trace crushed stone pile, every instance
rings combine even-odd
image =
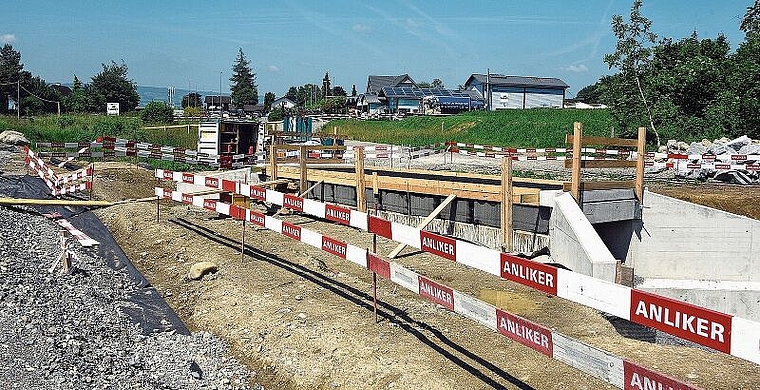
[[[0,282],[0,389],[249,389],[249,379],[253,374],[235,359],[226,356],[227,346],[222,340],[206,332],[188,335],[166,332],[143,335],[139,327],[123,312],[130,304],[129,296],[141,291],[124,272],[110,269],[104,261],[75,243],[69,249],[76,258],[71,274],[63,274],[60,264],[51,271],[61,252],[58,230],[53,223],[40,216],[18,209],[0,208]]]

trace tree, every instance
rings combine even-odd
[[[596,104],[600,103],[600,99],[602,94],[602,87],[600,89],[601,81],[597,81],[596,83],[587,86],[578,91],[576,95],[576,99],[589,104]]]
[[[332,96],[341,96],[345,97],[347,95],[345,89],[341,86],[335,86],[332,90]]]
[[[431,88],[437,88],[441,89],[445,88],[444,85],[444,83],[439,79],[437,78],[433,80],[430,85]]]
[[[352,89],[351,96],[353,97],[357,96],[357,94],[356,85],[354,85],[356,84],[352,85]]]
[[[271,110],[273,102],[276,100],[276,95],[272,92],[266,92],[264,98],[264,108],[265,112],[267,112]]]
[[[298,100],[298,88],[294,86],[291,86],[288,90],[284,97],[288,99],[297,104]]]
[[[120,112],[126,112],[134,110],[139,103],[140,99],[136,85],[133,81],[128,79],[128,66],[123,60],[121,65],[112,60],[110,65],[102,64],[102,71],[96,75],[92,77],[90,96],[91,103],[96,106],[96,112],[104,112],[106,108],[104,103],[120,103]]]
[[[760,0],[755,0],[754,4],[748,8],[741,22],[740,29],[747,35],[748,39],[750,35],[760,33]]]
[[[171,123],[173,120],[173,111],[171,107],[164,102],[158,101],[154,101],[147,104],[141,112],[141,117],[143,122],[149,124],[160,124]]]
[[[197,106],[193,107],[192,106],[190,107],[186,107],[184,110],[184,116],[190,118],[197,118],[201,116],[202,110],[201,106]]]
[[[195,92],[191,92],[183,96],[181,104],[182,108],[195,107],[202,107],[203,103],[200,94]]]
[[[323,77],[322,95],[322,99],[326,99],[332,90],[331,87],[331,83],[328,72],[326,72],[324,78]]]
[[[650,106],[647,101],[642,84],[641,68],[647,65],[651,57],[652,50],[649,46],[655,43],[657,35],[650,31],[652,22],[641,14],[640,10],[643,4],[642,0],[634,0],[630,14],[629,23],[626,23],[621,15],[613,15],[612,29],[617,41],[615,52],[604,56],[604,62],[608,64],[610,70],[614,67],[620,69],[622,77],[633,79],[650,123],[651,128],[655,135],[658,147],[661,143],[659,135],[655,126]]]
[[[250,66],[250,62],[246,57],[241,48],[239,48],[239,52],[235,62],[232,68],[232,76],[230,79],[231,100],[232,104],[239,107],[250,104],[254,105],[258,103],[258,90],[255,81],[255,74]]]
[[[420,88],[431,88],[431,84],[427,82],[423,81],[421,81],[417,83],[417,86]]]
[[[23,69],[23,65],[21,62],[21,53],[13,49],[12,45],[5,43],[0,51],[0,113],[8,113],[8,95],[16,97],[17,91],[17,83]]]

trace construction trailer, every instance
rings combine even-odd
[[[213,156],[237,155],[242,154],[250,155],[257,152],[257,143],[259,131],[259,123],[256,121],[244,121],[229,119],[223,119],[218,121],[200,122],[198,132],[198,143],[197,150],[199,154],[205,154]]]

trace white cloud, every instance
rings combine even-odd
[[[589,71],[588,67],[586,65],[582,64],[574,64],[567,67],[563,68],[565,70],[576,73],[580,73]]]
[[[405,23],[406,27],[409,28],[415,28],[420,26],[420,25],[415,19],[411,18],[406,18]]]
[[[267,69],[272,72],[278,72],[279,70],[279,68],[275,65],[269,65]]]
[[[371,26],[357,23],[352,26],[352,30],[356,32],[366,32],[371,31]]]
[[[0,42],[4,43],[5,44],[10,44],[14,42],[15,42],[16,39],[15,34],[4,34],[0,35]]]

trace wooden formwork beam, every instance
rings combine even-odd
[[[361,147],[354,147],[355,163],[356,187],[356,191],[357,211],[366,212],[366,186],[364,170],[364,149]]]
[[[644,179],[644,161],[646,150],[646,127],[639,127],[638,130],[637,149],[636,174],[636,180],[635,189],[636,195],[639,200],[640,204],[643,205]]]
[[[576,200],[576,202],[580,203],[580,191],[581,169],[582,132],[582,123],[578,122],[574,122],[573,146],[572,165],[571,188],[571,194]]]
[[[512,207],[513,203],[512,188],[512,160],[510,156],[502,158],[501,171],[502,169],[502,180],[501,191],[502,195],[501,204],[501,228],[503,249],[507,252],[511,252],[513,248],[513,222]]]

